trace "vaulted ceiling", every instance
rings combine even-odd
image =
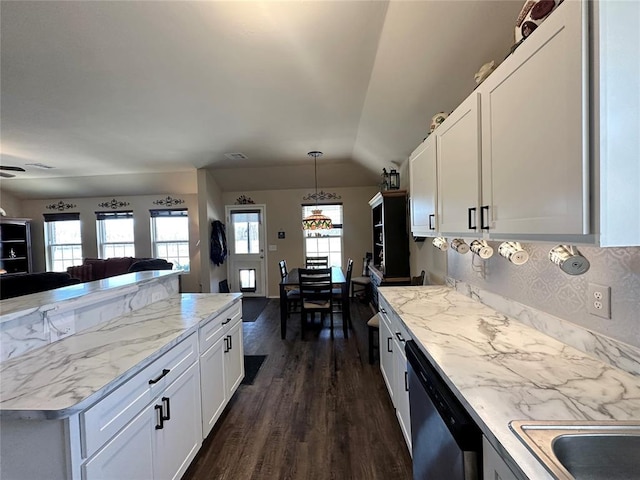
[[[500,63],[512,45],[515,19],[523,2],[517,0],[365,1],[102,1],[70,2],[54,1],[0,2],[1,37],[0,132],[2,165],[22,166],[27,171],[2,181],[1,188],[22,198],[173,192],[191,194],[196,184],[178,183],[168,173],[211,169],[223,190],[266,188],[296,188],[313,183],[313,161],[305,154],[312,149],[325,152],[317,165],[327,186],[375,185],[381,170],[402,163],[427,134],[433,113],[452,110],[475,88],[474,73],[490,59]],[[246,158],[226,158],[227,153],[242,153]],[[42,170],[29,164],[43,164],[55,168]]]

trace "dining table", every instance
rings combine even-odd
[[[281,339],[285,339],[286,335],[288,311],[287,306],[287,291],[299,287],[299,268],[293,268],[281,279],[279,292],[280,298]],[[343,315],[348,315],[349,307],[349,287],[346,283],[346,278],[341,268],[336,266],[331,266],[331,277],[334,290],[338,287],[342,289],[341,304]],[[348,335],[348,316],[343,319],[343,329],[346,339]]]

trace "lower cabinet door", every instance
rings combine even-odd
[[[243,322],[239,321],[229,329],[226,337],[227,341],[225,360],[225,380],[227,388],[228,400],[233,394],[240,384],[244,376],[244,361],[243,346],[242,323]]]
[[[394,406],[395,406],[394,389],[394,366],[393,355],[394,343],[393,338],[388,321],[383,313],[382,316],[379,327],[379,343],[380,365],[381,372]]]
[[[153,436],[155,423],[154,406],[150,405],[132,421],[87,462],[82,467],[82,480],[108,480],[117,479],[148,480],[154,478],[153,457]]]
[[[393,344],[395,349],[394,356],[394,372],[395,384],[394,401],[396,409],[396,414],[404,437],[410,453],[411,453],[411,429],[408,384],[407,362],[404,352],[404,345],[395,338]]]
[[[161,428],[154,428],[155,464],[154,479],[179,479],[187,468],[199,449],[202,441],[201,405],[200,398],[200,380],[198,362],[189,367],[179,378],[174,381],[154,403],[153,407],[160,406],[156,411],[156,426]]]
[[[225,337],[221,337],[200,357],[201,394],[202,402],[202,435],[203,439],[208,435],[222,412],[227,402],[224,361],[225,350],[228,340],[225,341]]]

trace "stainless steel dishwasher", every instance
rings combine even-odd
[[[482,477],[482,434],[476,424],[414,341],[407,341],[405,349],[407,353],[413,464],[413,480],[476,480]]]

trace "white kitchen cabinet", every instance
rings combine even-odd
[[[409,158],[410,178],[410,199],[411,231],[414,236],[434,236],[438,229],[437,206],[436,145],[436,135],[430,135],[416,149]]]
[[[503,235],[580,235],[589,233],[589,193],[588,186],[589,164],[587,140],[588,131],[587,90],[587,52],[586,5],[577,1],[565,2],[482,83],[478,90],[481,98],[482,172],[482,209],[478,217],[482,226],[488,226],[491,238]]]
[[[225,379],[227,398],[230,399],[240,384],[244,376],[243,332],[241,317],[235,320],[230,322],[225,325],[225,344],[224,355]]]
[[[205,438],[210,432],[222,412],[228,401],[225,379],[224,357],[225,353],[224,349],[227,343],[222,327],[217,341],[200,357],[201,385],[202,407],[202,437]]]
[[[437,173],[438,231],[445,236],[482,237],[486,239],[595,244],[601,246],[640,246],[640,132],[638,72],[636,60],[640,55],[640,36],[637,29],[640,2],[572,1],[562,3],[434,132],[437,139]]]
[[[121,431],[116,435],[95,455],[82,466],[82,479],[106,480],[122,478],[141,479],[154,479],[153,444],[154,427],[156,423],[156,411],[153,404],[149,405]]]
[[[198,364],[194,363],[175,381],[169,386],[161,396],[157,398],[153,408],[160,406],[161,408],[153,411],[158,413],[156,417],[157,422],[154,428],[154,479],[167,479],[174,480],[180,478],[185,471],[196,454],[202,442],[201,429],[200,382]]]
[[[474,92],[461,104],[447,118],[435,131],[437,142],[437,169],[438,173],[437,190],[438,225],[440,233],[449,236],[474,236],[479,232],[478,213],[480,194],[480,162],[481,158],[480,139],[480,98],[478,93]]]
[[[411,430],[406,353],[404,349],[406,341],[409,337],[407,332],[399,318],[388,305],[385,299],[380,297],[380,315],[381,319],[379,328],[380,362],[380,369],[396,412],[397,418],[408,449],[411,454]]]
[[[200,447],[202,439],[200,389],[197,336],[193,334],[160,357],[130,380],[97,403],[80,414],[84,456],[90,458],[82,466],[82,480],[118,478],[136,478],[175,479],[182,475]]]
[[[498,453],[489,442],[485,436],[483,436],[483,479],[486,480],[519,480],[518,479]]]
[[[394,371],[395,389],[394,394],[396,413],[407,446],[410,453],[412,453],[410,412],[408,383],[408,374],[406,353],[404,348],[407,338],[407,332],[402,328],[400,328],[398,319],[394,319],[395,328],[394,335]]]
[[[200,359],[202,410],[202,439],[207,436],[244,377],[244,362],[242,328],[242,312],[241,303],[236,303],[215,317],[206,322],[199,330],[199,341],[201,354]]]
[[[176,479],[182,475],[197,452],[201,443],[200,399],[198,365],[193,363],[190,367],[136,417],[130,422],[88,461],[82,466],[82,477],[87,480],[124,478],[139,479]]]
[[[380,369],[388,391],[392,401],[395,407],[394,392],[394,373],[393,350],[393,335],[391,331],[390,323],[385,310],[381,304],[380,314],[381,319],[379,327],[379,343]]]

